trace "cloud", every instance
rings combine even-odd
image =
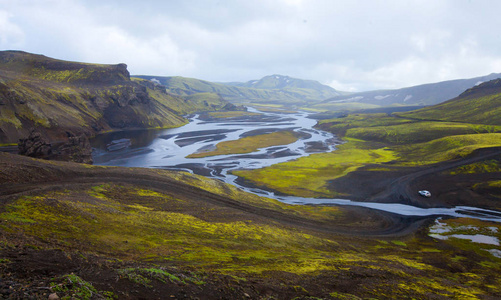
[[[245,81],[271,74],[283,74],[299,78],[314,79],[342,90],[363,90],[401,87],[441,80],[472,77],[501,71],[499,64],[501,57],[501,34],[494,29],[501,26],[497,13],[501,8],[501,2],[450,0],[441,1],[415,0],[400,1],[264,0],[152,1],[140,2],[129,0],[38,0],[9,1],[0,0],[0,41],[2,48],[14,48],[62,59],[102,63],[127,63],[132,74],[177,75],[216,81]]]
[[[25,39],[25,35],[22,29],[18,26],[10,21],[11,16],[8,12],[0,10],[0,48],[7,48],[11,47],[15,48],[22,47]]]

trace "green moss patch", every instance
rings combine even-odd
[[[263,169],[234,171],[233,174],[244,178],[260,186],[264,186],[281,192],[305,197],[316,196],[336,196],[336,194],[326,188],[327,181],[343,176],[367,164],[381,163],[391,161],[396,159],[396,154],[387,148],[372,148],[369,143],[365,143],[361,141],[351,140],[349,142],[341,145],[333,152],[329,153],[315,154],[289,162],[274,165]]]
[[[264,148],[272,146],[283,145],[289,144],[295,142],[298,138],[295,132],[291,131],[280,131],[272,133],[260,135],[245,137],[238,140],[221,142],[216,145],[216,149],[212,151],[208,151],[191,154],[186,157],[191,158],[197,158],[220,155],[250,153],[255,151],[260,148]]]

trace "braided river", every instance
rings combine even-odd
[[[422,208],[396,203],[377,203],[354,201],[346,199],[333,199],[305,198],[290,196],[276,195],[272,192],[239,184],[236,176],[229,174],[231,170],[261,168],[295,159],[315,153],[335,151],[340,142],[333,134],[313,128],[317,121],[308,117],[310,113],[304,112],[289,114],[259,111],[260,115],[236,118],[204,119],[199,115],[192,116],[189,123],[179,128],[158,130],[137,130],[114,132],[99,135],[91,141],[93,149],[94,165],[155,168],[182,170],[218,179],[236,186],[248,192],[275,199],[290,204],[351,205],[384,211],[400,215],[425,217],[440,216],[465,217],[501,222],[501,212],[474,207],[460,206],[449,208]],[[237,140],[243,137],[275,132],[284,130],[294,130],[301,136],[296,142],[287,145],[267,147],[248,154],[219,155],[202,158],[186,158],[190,154],[214,149],[216,144],[223,141]],[[249,112],[259,112],[250,107]]]

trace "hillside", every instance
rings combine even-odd
[[[111,65],[90,64],[64,61],[19,51],[1,51],[0,59],[0,144],[17,143],[19,139],[28,136],[31,128],[35,128],[52,141],[66,139],[69,131],[72,135],[84,134],[88,136],[105,131],[128,128],[174,127],[184,124],[186,120],[180,115],[194,111],[220,109],[229,103],[218,99],[211,99],[210,103],[199,100],[193,101],[179,98],[168,94],[163,86],[145,80],[131,79],[125,64]]]
[[[0,152],[0,299],[48,299],[51,293],[63,299],[269,299],[387,299],[402,298],[435,299],[489,297],[500,297],[499,259],[489,252],[497,253],[499,246],[477,244],[429,238],[427,229],[417,230],[425,224],[432,224],[420,218],[399,216],[362,208],[297,205],[289,205],[241,191],[218,180],[213,180],[187,173],[162,170],[103,167],[61,162],[50,162]],[[499,223],[478,221],[468,233],[496,234],[501,228]],[[442,226],[458,228],[468,219],[442,220]]]
[[[361,108],[370,108],[374,106],[407,105],[405,106],[422,105],[434,105],[456,97],[464,91],[480,83],[495,79],[500,78],[501,74],[494,73],[489,75],[475,78],[454,80],[428,84],[392,90],[382,90],[354,93],[347,95],[336,96],[313,106],[314,108],[328,110],[337,110],[342,109],[349,104],[348,108],[353,107],[356,109]]]
[[[403,117],[427,120],[435,120],[472,123],[491,125],[501,125],[501,78],[496,80],[488,81],[467,90],[457,97],[443,103],[433,106],[406,113],[398,114]]]
[[[161,84],[166,86],[168,91],[173,94],[181,96],[191,95],[199,93],[214,93],[235,104],[249,103],[253,103],[286,105],[304,105],[311,102],[317,102],[341,94],[334,89],[314,81],[297,79],[286,76],[276,75],[272,75],[259,80],[250,81],[246,83],[217,83],[191,78],[178,77],[136,76],[135,77],[156,81]]]

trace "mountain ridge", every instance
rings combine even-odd
[[[489,125],[501,125],[501,79],[497,79],[484,82],[465,91],[458,96],[445,102],[413,111],[402,113],[398,113],[399,116],[417,119],[430,119],[444,121],[465,122]]]
[[[178,76],[161,76],[139,75],[133,75],[133,77],[156,81],[161,84],[166,86],[168,91],[173,94],[180,96],[186,96],[198,93],[213,93],[218,94],[226,100],[236,104],[251,104],[255,103],[260,104],[299,105],[303,106],[311,102],[318,102],[324,99],[341,94],[330,86],[323,85],[317,81],[297,79],[288,76],[276,75],[266,76],[259,80],[252,80],[245,83],[237,82],[222,83],[214,82],[193,78],[189,78]]]
[[[440,103],[459,96],[462,92],[478,84],[501,77],[501,73],[492,73],[488,75],[466,79],[461,79],[451,80],[434,83],[430,83],[414,86],[391,90],[380,90],[352,93],[348,95],[338,96],[325,100],[321,103],[313,106],[314,107],[327,109],[331,106],[343,103],[357,103],[367,105],[377,105],[381,106],[400,105],[431,105]]]
[[[274,75],[269,75],[257,80],[250,80],[246,82],[232,82],[226,83],[222,82],[222,84],[234,86],[238,86],[242,87],[262,89],[274,89],[297,88],[304,88],[324,90],[329,91],[335,93],[339,93],[337,90],[329,86],[321,84],[320,82],[313,80],[298,79],[286,75],[272,74]]]

